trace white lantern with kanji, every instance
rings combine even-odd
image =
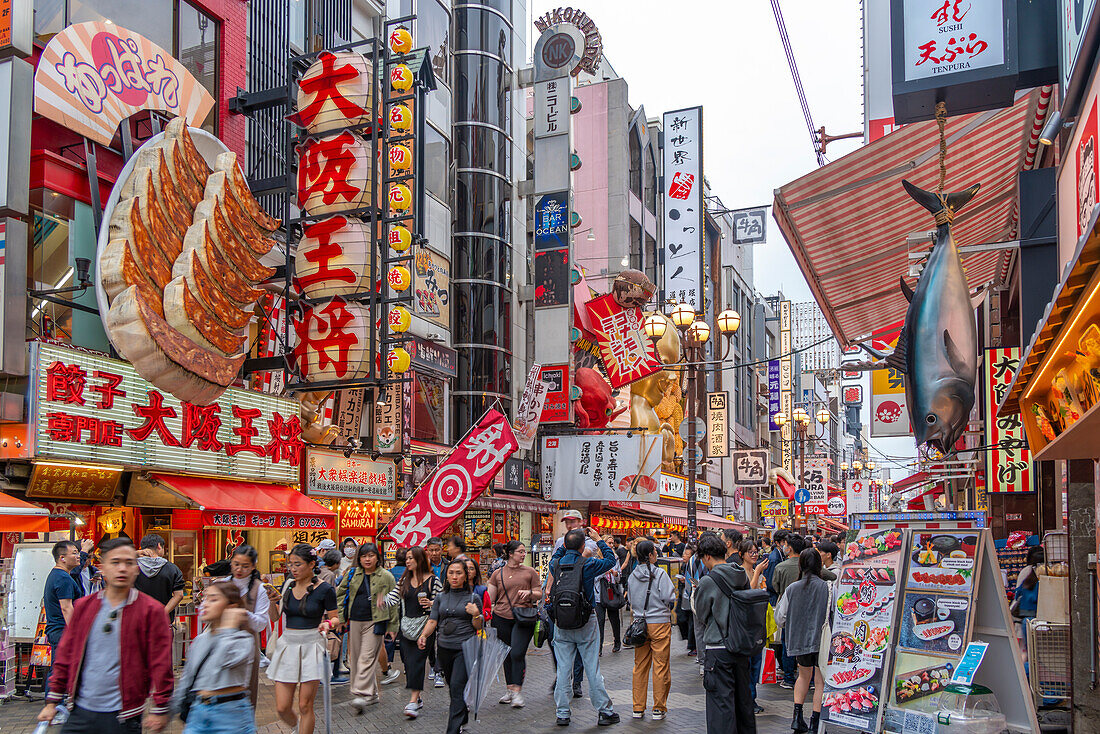
[[[372,290],[371,266],[374,258],[374,250],[369,225],[357,219],[337,215],[306,226],[296,252],[294,283],[301,296],[311,299],[354,294]]]
[[[312,135],[355,125],[371,122],[371,104],[372,66],[369,60],[361,54],[352,52],[333,52],[323,51],[300,79],[297,94],[297,113],[292,119]]]
[[[295,341],[292,356],[293,363],[303,380],[312,383],[340,380],[358,380],[370,375],[370,336],[372,321],[368,308],[361,303],[347,302],[337,297],[323,303],[305,307],[303,312],[294,319]]]
[[[334,214],[363,208],[371,205],[371,185],[372,151],[370,142],[350,132],[346,131],[336,135],[308,140],[299,148],[299,163],[297,179],[298,198],[299,206],[310,215]]]

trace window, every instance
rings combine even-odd
[[[450,38],[450,15],[437,0],[418,0],[416,27],[417,35],[417,47],[426,47],[436,81],[446,86],[450,87],[450,67],[449,60],[451,47]]]
[[[445,383],[443,379],[413,371],[412,376],[412,411],[411,434],[414,439],[443,443],[446,439],[445,434]]]
[[[300,53],[307,52],[307,35],[308,13],[307,0],[288,0],[289,6],[288,38],[292,47]]]
[[[424,158],[424,177],[425,189],[442,202],[448,202],[450,189],[449,182],[450,151],[447,139],[430,125],[425,125]]]
[[[173,26],[175,8],[173,0],[69,0],[68,11],[68,25],[89,21],[102,21],[109,24],[117,22],[127,29],[140,34],[167,50],[175,52]]]
[[[217,47],[218,24],[212,18],[184,1],[179,6],[178,35],[175,54],[180,61],[196,78],[215,100],[219,99],[217,83],[218,77],[218,58]],[[209,132],[216,134],[217,116],[215,107],[201,126]]]
[[[631,129],[628,133],[629,163],[630,161],[629,178],[629,186],[631,191],[641,200],[643,195],[642,188],[642,163],[640,145],[638,138],[638,133],[636,129]]]

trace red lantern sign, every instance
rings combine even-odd
[[[341,216],[334,216],[306,226],[295,256],[295,286],[305,298],[320,298],[361,293],[371,289],[371,267],[374,255],[369,226],[360,220]]]
[[[291,119],[312,134],[316,134],[370,122],[371,116],[370,94],[372,81],[370,63],[363,55],[351,52],[325,52],[321,53],[301,78],[297,95],[297,113]]]
[[[309,139],[301,148],[297,182],[299,206],[311,215],[335,213],[363,208],[370,204],[372,156],[370,142],[346,131],[337,135],[318,139]]]
[[[369,308],[357,303],[348,303],[337,296],[324,304],[306,307],[304,313],[296,319],[294,325],[297,341],[292,354],[293,361],[303,379],[313,382],[331,380],[349,380],[362,379],[369,374],[369,347],[371,320]]]

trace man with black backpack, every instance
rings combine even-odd
[[[550,613],[555,625],[553,646],[557,664],[558,674],[555,695],[557,726],[569,726],[571,717],[571,689],[569,682],[573,660],[576,654],[580,654],[588,681],[592,705],[598,712],[598,725],[607,726],[619,722],[620,718],[614,711],[612,701],[607,693],[599,666],[599,631],[592,613],[595,601],[594,582],[597,577],[611,570],[618,562],[616,555],[591,527],[587,529],[587,537],[596,543],[603,558],[583,557],[586,533],[575,527],[566,533],[562,547],[555,551],[550,562]]]
[[[704,536],[699,539],[696,555],[710,572],[699,580],[694,602],[695,622],[702,627],[705,652],[703,685],[706,692],[707,734],[755,734],[756,726],[752,695],[750,690],[751,660],[763,647],[766,634],[765,623],[768,600],[767,591],[756,589],[762,569],[756,568],[751,581],[742,564],[726,562],[727,550],[723,541],[714,536]]]

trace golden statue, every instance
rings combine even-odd
[[[678,371],[664,369],[631,384],[631,426],[644,429],[648,433],[662,436],[662,470],[669,472],[674,471],[677,457],[683,452],[683,441],[678,434],[684,415],[682,403],[682,393]],[[668,317],[664,317],[667,324],[664,334],[656,345],[658,355],[664,365],[673,364],[679,361],[681,354],[680,336]]]

